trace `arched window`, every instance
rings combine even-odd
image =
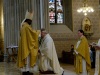
[[[50,25],[64,25],[68,26],[71,30],[73,30],[73,26],[72,13],[72,0],[49,0],[49,21]]]
[[[64,19],[63,8],[63,0],[49,0],[49,20],[50,24],[63,24],[64,23]]]

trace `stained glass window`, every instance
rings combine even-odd
[[[62,0],[49,0],[49,20],[50,24],[54,24],[57,23],[58,24],[62,24],[63,22],[63,18],[64,20],[63,15],[63,9]]]

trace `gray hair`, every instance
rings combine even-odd
[[[42,32],[48,33],[45,28],[42,28],[41,31]]]

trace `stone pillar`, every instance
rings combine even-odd
[[[3,15],[3,0],[0,0],[0,56],[2,51],[3,53],[4,51],[4,28]]]
[[[40,8],[40,0],[32,0],[32,9],[34,14],[33,17],[32,25],[33,29],[40,29],[40,23],[41,25],[40,20],[40,11],[41,13]]]
[[[41,7],[40,5],[40,10],[42,10],[41,13],[41,27],[43,28],[47,28],[45,29],[49,32],[50,27],[49,18],[49,7],[48,9],[49,5],[49,1],[47,0],[41,0],[43,1],[40,0],[41,4],[40,3]]]
[[[43,6],[44,12],[43,17],[44,15],[44,24],[47,31],[49,32],[50,27],[49,18],[49,1],[47,0],[43,0],[44,2]]]
[[[49,5],[48,0],[33,0],[32,3],[32,8],[34,12],[33,21],[32,27],[35,29],[46,28],[47,31],[49,31],[49,25],[50,27],[49,20],[48,7],[48,3]]]

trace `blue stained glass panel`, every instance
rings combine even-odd
[[[59,24],[63,23],[63,9],[62,0],[49,0],[49,22],[52,23],[61,23]]]

